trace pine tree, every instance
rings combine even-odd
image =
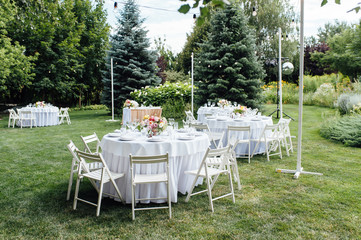
[[[143,19],[141,19],[138,7],[133,0],[128,0],[125,4],[118,18],[116,33],[111,38],[111,49],[109,52],[107,62],[107,67],[108,71],[104,72],[104,76],[103,80],[104,88],[102,99],[103,103],[108,106],[111,106],[111,88],[110,59],[113,58],[113,70],[114,92],[114,98],[115,112],[119,113],[125,100],[130,97],[130,92],[136,89],[139,89],[146,86],[159,84],[160,80],[156,75],[156,53],[147,49],[150,47],[149,38],[146,38],[147,31],[142,28]]]
[[[216,13],[211,17],[210,29],[207,41],[200,44],[201,49],[195,59],[195,79],[198,90],[196,96],[199,103],[202,104],[208,100],[215,101],[222,98],[240,103],[253,108],[258,106],[260,101],[260,81],[264,76],[264,71],[261,64],[258,60],[256,54],[256,48],[254,34],[248,26],[246,18],[237,6],[228,6],[224,9],[218,9]]]

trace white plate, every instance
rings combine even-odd
[[[186,133],[188,131],[185,129],[180,129],[178,130],[177,131],[177,132],[182,133]]]
[[[217,121],[226,121],[228,119],[226,118],[217,118]]]
[[[163,138],[155,137],[157,138],[151,137],[153,138],[148,138],[147,141],[152,142],[160,142],[164,140]]]
[[[113,132],[115,133],[108,133],[107,136],[110,137],[121,137],[121,134],[117,132]]]
[[[192,140],[196,137],[192,136],[180,136],[176,139],[181,140]]]
[[[119,140],[124,141],[131,141],[137,139],[133,136],[121,136],[120,135]]]
[[[209,116],[205,118],[209,119],[215,119],[215,117],[213,116]]]
[[[243,120],[245,119],[234,119],[234,121],[241,122],[245,121]]]
[[[261,119],[254,118],[254,119],[251,120],[253,121],[261,121]]]

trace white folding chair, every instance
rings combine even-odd
[[[77,154],[79,160],[80,160],[81,164],[79,164],[78,173],[74,198],[73,209],[76,210],[78,200],[97,207],[96,216],[99,216],[101,204],[102,196],[104,194],[116,198],[119,198],[123,203],[123,199],[117,185],[115,181],[116,180],[123,177],[125,173],[115,173],[110,171],[107,166],[105,160],[104,162],[103,156],[99,153],[93,154],[84,152],[79,150],[74,150]],[[83,178],[87,178],[91,180],[99,182],[99,187],[95,187],[98,193],[98,199],[97,204],[78,197],[79,192],[79,188],[80,182]],[[104,193],[103,190],[104,184],[110,182],[116,190],[117,195],[110,194],[108,193]],[[86,167],[89,162],[97,162],[102,163],[103,168],[95,170],[91,170]]]
[[[73,142],[73,141],[70,140],[70,142],[67,146],[67,147],[69,151],[72,155],[72,162],[69,180],[67,195],[67,198],[65,199],[69,200],[73,181],[73,178],[74,174],[78,172],[78,170],[80,162],[76,153],[76,149],[77,151],[78,149]],[[98,162],[88,162],[90,163],[85,163],[87,164],[83,167],[88,171],[92,170],[91,171],[99,169],[102,167],[102,164]],[[97,187],[92,179],[91,182],[96,189]]]
[[[19,115],[19,119],[21,128],[23,127],[24,121],[30,121],[30,128],[32,128],[34,122],[34,126],[37,127],[36,122],[36,118],[34,114],[31,110],[18,110]]]
[[[9,118],[8,127],[10,127],[11,123],[12,120],[12,124],[13,128],[14,128],[16,121],[20,119],[19,115],[17,114],[15,110],[11,109],[7,110],[9,111]]]
[[[94,131],[94,133],[88,136],[82,137],[84,136],[80,136],[85,146],[85,147],[84,151],[87,152],[92,153],[96,153],[100,152],[100,141],[96,133]],[[91,148],[95,147],[95,151],[92,151]],[[92,145],[97,144],[94,146]]]
[[[190,111],[185,111],[186,115],[186,120],[189,122],[197,122],[197,121],[193,115],[194,114]]]
[[[64,122],[64,117],[67,121],[68,126],[70,123],[71,125],[70,117],[68,112],[69,108],[68,107],[66,108],[60,108],[58,116],[60,118],[59,120],[59,124],[65,123]]]
[[[132,192],[132,219],[135,220],[135,211],[141,210],[164,209],[169,208],[169,218],[171,218],[171,200],[170,193],[171,189],[170,189],[169,166],[169,158],[168,153],[163,155],[149,156],[132,156],[130,153],[130,161]],[[135,191],[136,185],[143,184],[157,183],[161,183],[164,182],[167,186],[167,196],[163,197],[151,198],[136,198],[136,194]],[[137,167],[141,167],[141,165],[161,164],[164,163],[164,171],[156,173],[150,174],[142,174]],[[166,199],[168,203],[168,206],[150,207],[142,207],[136,208],[136,202],[144,200],[160,200],[162,199]]]
[[[236,158],[236,157],[241,158],[248,158],[248,163],[250,163],[250,159],[252,154],[250,150],[251,142],[251,130],[250,126],[228,126],[227,132],[228,140],[228,144],[230,144],[232,148],[231,151],[233,156]],[[247,154],[236,156],[235,150],[236,148],[239,144],[247,144],[248,148],[248,154]],[[237,137],[237,134],[242,134],[242,139],[239,137]]]
[[[208,124],[203,124],[199,123],[195,124],[196,123],[190,123],[190,127],[192,127],[199,131],[203,132],[207,134],[210,142],[215,148],[219,148],[223,147],[223,143],[222,143],[224,135],[224,132],[211,132],[209,128]],[[218,144],[217,142],[218,140]]]
[[[291,151],[293,154],[293,147],[292,138],[295,138],[295,136],[291,136],[289,125],[291,121],[291,119],[287,119],[281,118],[279,122],[279,133],[282,145],[283,146],[284,146],[286,150],[287,156],[289,156]]]
[[[263,130],[258,140],[254,140],[252,141],[257,141],[257,143],[252,153],[252,157],[257,149],[260,145],[262,143],[266,144],[265,145],[265,153],[267,157],[267,161],[270,161],[268,157],[275,155],[279,155],[281,159],[282,157],[281,144],[281,140],[279,136],[279,125],[277,124],[275,125],[266,125]],[[275,152],[276,153],[271,153],[271,152]]]
[[[214,212],[213,201],[226,197],[231,196],[234,204],[235,200],[233,186],[231,172],[229,164],[229,145],[228,147],[217,149],[212,149],[208,148],[198,169],[187,171],[185,171],[185,174],[190,174],[196,176],[189,191],[185,201],[188,202],[191,196],[205,192],[208,192],[209,201],[212,212]],[[212,196],[212,190],[220,174],[224,174],[228,175],[229,182],[230,192],[214,198]],[[200,176],[205,179],[207,186],[205,190],[198,191],[193,193],[194,188],[197,181]],[[218,166],[212,163],[212,159],[216,159],[214,158],[221,159],[221,164]]]

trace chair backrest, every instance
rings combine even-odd
[[[78,165],[83,164],[83,166],[82,167],[86,170],[84,171],[89,172],[89,170],[86,164],[79,159],[77,154],[76,152],[78,149],[75,145],[71,139],[70,142],[67,146],[67,147],[69,151],[72,155],[73,159],[73,164]]]
[[[88,136],[82,137],[84,136],[80,136],[85,146],[85,151],[90,152],[88,153],[93,153],[93,152],[90,147],[91,143],[95,143],[96,145],[96,151],[94,152],[99,152],[100,142],[100,141],[96,133],[94,131],[94,133]]]
[[[111,175],[111,174],[101,153],[90,153],[82,151],[81,151],[78,149],[75,150],[75,151],[78,157],[78,159],[81,163],[81,167],[80,171],[84,170],[85,169],[88,171],[92,171],[92,169],[89,169],[85,166],[97,163],[103,163],[99,166],[101,166],[101,168],[107,172],[110,177]]]
[[[284,135],[285,136],[290,136],[290,132],[289,125],[291,121],[291,119],[287,119],[281,118],[279,121],[279,129],[280,133]]]
[[[220,134],[214,133],[212,133],[209,128],[208,124],[199,124],[191,123],[190,126],[191,127],[195,128],[198,132],[199,131],[203,132],[207,134],[209,139],[211,143],[213,143],[216,148],[217,148],[222,145],[219,144],[217,147],[216,140],[219,140],[221,142],[223,138],[223,134],[225,133],[218,133]]]
[[[22,119],[33,119],[35,118],[34,113],[30,110],[18,110],[19,114],[19,118]]]
[[[131,175],[133,178],[135,172],[134,167],[135,165],[148,164],[152,164],[165,163],[166,167],[165,167],[164,171],[167,175],[167,179],[169,180],[169,157],[168,153],[162,155],[142,156],[133,156],[132,154],[128,155],[130,156],[130,165]],[[156,173],[159,174],[159,173],[160,172]]]
[[[205,154],[201,164],[202,168],[205,167],[215,167],[221,169],[229,168],[229,160],[228,162],[230,150],[230,146],[226,146],[226,147],[216,149],[212,149],[208,148]],[[200,167],[199,172],[201,169]]]
[[[19,118],[19,116],[14,109],[8,109],[9,113],[9,118],[16,118],[14,119]]]
[[[234,132],[243,132],[247,133],[247,136],[244,136],[243,139],[250,139],[251,135],[251,127],[249,126],[228,126],[227,130],[228,142],[229,144],[234,145],[236,144],[238,138],[236,137]]]
[[[187,119],[187,120],[192,121],[196,121],[196,120],[191,111],[185,111]]]
[[[261,136],[262,137],[266,138],[264,139],[270,138],[275,139],[279,138],[279,124],[275,124],[273,125],[267,125],[265,126]]]

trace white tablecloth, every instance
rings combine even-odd
[[[139,107],[137,108],[123,108],[123,118],[122,123],[124,124],[128,122],[129,123],[136,120],[137,119],[141,121],[145,114],[146,115],[156,115],[159,117],[161,117],[162,110],[161,107]]]
[[[273,122],[271,117],[262,117],[260,118],[240,118],[244,121],[237,121],[233,119],[229,119],[221,121],[216,119],[207,119],[206,117],[205,123],[207,123],[212,133],[213,132],[224,132],[225,134],[223,140],[223,145],[226,146],[228,142],[227,130],[228,126],[251,126],[251,139],[259,139],[260,135],[261,135],[264,128],[267,124],[272,126]],[[248,155],[248,148],[247,144],[241,144],[237,146],[236,151],[236,156],[244,155]],[[264,153],[265,151],[265,145],[261,143],[257,150],[256,148],[255,154]],[[244,139],[249,136],[245,136],[243,132],[238,132],[235,136],[239,139]],[[251,144],[251,154],[255,147],[257,142],[253,141]]]
[[[226,115],[228,114],[226,113],[232,113],[233,111],[233,107],[231,106],[223,108],[217,107],[200,107],[197,112],[197,120],[202,123],[206,123],[206,118],[207,116],[212,115],[216,116],[217,114]]]
[[[125,173],[125,177],[118,180],[117,184],[122,195],[127,203],[131,203],[131,179],[129,163],[129,154],[136,155],[155,155],[169,153],[170,169],[171,197],[171,202],[177,202],[177,192],[184,194],[188,191],[194,179],[194,176],[184,174],[185,171],[198,168],[209,144],[208,136],[204,134],[196,137],[192,140],[178,140],[177,138],[171,139],[167,137],[161,142],[151,142],[147,141],[146,137],[139,137],[135,140],[131,141],[121,141],[119,138],[106,135],[102,138],[101,145],[104,158],[110,170],[114,172]],[[163,182],[156,184],[143,184],[136,187],[136,198],[153,197],[162,197],[166,196],[166,186]],[[143,166],[135,171],[145,173],[157,173],[162,166],[157,166],[149,167]],[[104,191],[115,195],[115,189],[108,184],[104,187]],[[201,183],[201,178],[198,183]]]
[[[59,123],[59,118],[58,116],[59,108],[54,106],[48,106],[46,107],[24,107],[20,109],[19,110],[19,111],[23,110],[32,111],[36,119],[35,122],[37,127],[46,126],[58,125]],[[23,121],[23,127],[30,127],[30,121]],[[19,122],[17,122],[17,126],[21,126]]]

